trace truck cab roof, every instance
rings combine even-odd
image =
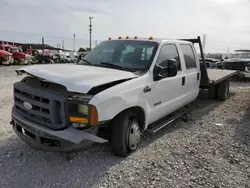
[[[120,39],[110,39],[108,40],[117,41],[126,40],[126,41],[130,40],[137,41],[142,41],[157,42],[159,44],[163,42],[168,42],[177,43],[188,44],[192,44],[191,42],[183,40],[170,39],[166,38],[151,38],[153,39],[147,38],[139,38],[135,39],[133,38],[125,39],[127,38],[124,38]]]

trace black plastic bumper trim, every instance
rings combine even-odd
[[[55,131],[41,126],[35,123],[31,122],[27,120],[21,116],[14,110],[12,112],[12,117],[14,121],[18,121],[21,125],[24,128],[31,131],[32,132],[36,135],[41,136],[50,136],[55,137],[77,144],[85,140],[89,140],[98,143],[103,143],[108,142],[108,140],[101,138],[93,134],[90,133],[92,132],[86,132],[76,129],[72,127],[67,128],[63,130]]]

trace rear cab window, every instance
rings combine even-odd
[[[180,46],[184,57],[186,68],[187,69],[193,69],[197,68],[196,58],[194,52],[194,51],[191,45],[189,44],[181,44]]]

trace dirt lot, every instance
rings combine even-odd
[[[9,123],[12,104],[12,84],[21,78],[16,76],[13,67],[0,67],[0,121],[1,125],[0,132],[0,188],[57,187],[163,187],[246,187],[250,187],[250,82],[243,82],[235,81],[231,83],[230,94],[230,98],[224,102],[220,102],[212,100],[207,100],[205,94],[201,94],[199,98],[193,104],[196,108],[188,116],[177,121],[154,136],[146,133],[139,150],[131,155],[126,159],[113,156],[109,148],[109,144],[103,145],[96,145],[88,150],[69,154],[48,153],[34,150],[18,139],[13,132]]]

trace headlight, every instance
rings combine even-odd
[[[98,115],[96,107],[92,105],[86,104],[82,104],[82,102],[75,100],[69,100],[67,103],[67,111],[68,117],[69,122],[73,124],[73,123],[82,124],[92,125],[93,126],[98,124]]]
[[[87,116],[89,115],[89,109],[87,105],[78,105],[78,113],[83,114]]]

